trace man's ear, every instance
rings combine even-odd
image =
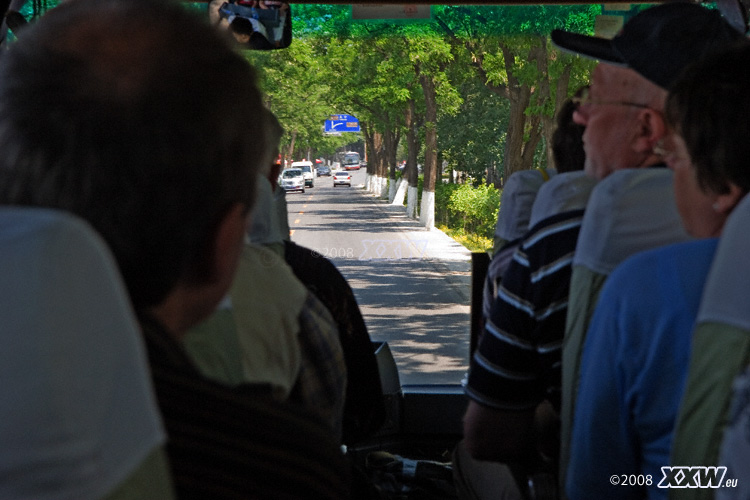
[[[722,194],[716,195],[716,200],[712,206],[717,213],[723,214],[728,216],[745,195],[744,191],[736,185],[730,182],[728,185],[728,191]]]
[[[246,205],[239,203],[235,203],[226,211],[219,224],[215,233],[212,250],[211,275],[216,282],[222,282],[231,284],[242,250],[248,222],[248,213]]]
[[[652,152],[654,147],[658,140],[665,136],[667,132],[667,127],[664,121],[663,115],[655,110],[649,109],[642,109],[639,113],[639,134],[636,139],[636,149],[641,152]]]

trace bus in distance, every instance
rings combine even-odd
[[[361,165],[360,156],[358,152],[346,152],[344,158],[342,165],[345,170],[359,170]]]

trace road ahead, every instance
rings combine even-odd
[[[358,300],[372,339],[388,342],[398,365],[402,384],[458,383],[468,367],[470,278],[469,252],[439,231],[428,231],[405,217],[403,209],[393,207],[362,190],[366,175],[363,169],[352,173],[353,187],[332,187],[331,177],[315,178],[315,187],[303,193],[287,193],[287,200],[292,240],[331,259],[350,283]]]

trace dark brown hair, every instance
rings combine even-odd
[[[72,212],[89,221],[110,245],[136,307],[158,305],[179,281],[196,282],[207,279],[209,251],[218,223],[233,204],[240,202],[250,208],[254,202],[257,167],[270,161],[265,135],[265,116],[254,70],[209,26],[179,3],[163,0],[77,0],[61,4],[24,30],[1,61],[0,81],[0,203],[52,207]]]
[[[584,169],[585,153],[583,147],[582,135],[585,127],[577,124],[573,120],[573,114],[577,107],[574,101],[569,97],[557,112],[556,119],[557,126],[552,136],[551,146],[556,170],[560,173],[580,170]],[[580,97],[584,89],[589,88],[585,86],[578,89],[573,97]]]
[[[750,40],[742,40],[689,66],[681,75],[669,92],[665,108],[665,115],[668,125],[683,137],[696,170],[697,178],[702,188],[719,194],[726,193],[731,182],[747,193],[750,189],[750,97],[747,92],[750,87]]]

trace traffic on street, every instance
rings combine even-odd
[[[470,287],[469,252],[439,231],[424,229],[416,221],[408,219],[403,208],[391,205],[364,190],[366,170],[348,171],[351,176],[351,188],[334,186],[330,177],[317,178],[314,189],[309,188],[303,193],[287,192],[287,201],[291,239],[331,260],[347,279],[353,289],[373,341],[387,341],[397,364],[402,384],[454,384],[460,382],[468,366],[470,328],[469,313]]]

